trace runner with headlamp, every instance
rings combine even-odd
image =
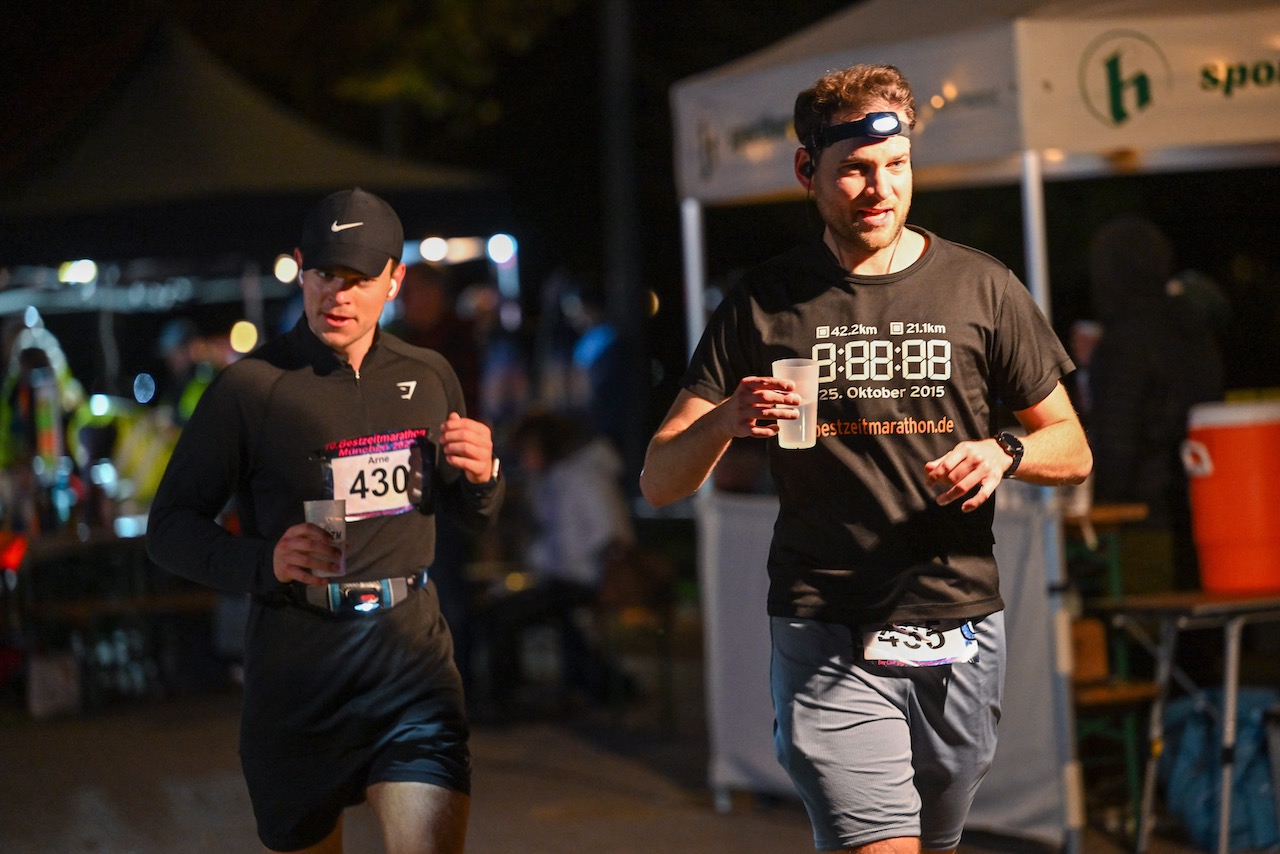
[[[771,441],[767,452],[781,503],[768,560],[775,736],[778,755],[807,805],[818,850],[903,854],[956,849],[976,787],[993,759],[1006,650],[1001,597],[992,546],[993,492],[1008,475],[1039,484],[1079,483],[1091,469],[1091,454],[1061,381],[1074,366],[1021,281],[991,257],[906,224],[911,199],[914,99],[906,80],[892,66],[856,66],[824,76],[796,98],[794,175],[812,196],[825,227],[821,238],[751,270],[714,312],[682,383],[683,388],[650,444],[640,486],[654,505],[666,504],[698,490],[733,437],[772,438],[801,401],[790,383],[767,375],[774,360],[804,356],[819,362],[817,445],[807,450],[784,450]],[[1026,436],[1000,430],[1000,409],[1012,410]]]

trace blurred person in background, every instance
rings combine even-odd
[[[1081,319],[1074,322],[1069,329],[1067,348],[1077,368],[1067,379],[1066,383],[1069,394],[1083,425],[1088,430],[1093,402],[1092,374],[1091,367],[1093,353],[1102,336],[1104,327],[1099,321],[1088,319]]]
[[[156,396],[156,404],[170,413],[174,424],[180,427],[189,419],[199,399],[215,374],[215,366],[202,357],[199,329],[193,321],[187,318],[173,318],[163,326],[156,343],[156,354],[162,359],[166,369]]]
[[[629,398],[632,394],[628,349],[616,325],[609,320],[603,292],[598,288],[583,287],[570,303],[572,310],[570,320],[578,335],[571,354],[571,360],[576,406],[587,414],[593,432],[608,439],[620,453],[625,449],[631,422]]]
[[[528,580],[513,589],[503,589],[491,598],[483,616],[490,663],[490,696],[500,717],[509,717],[515,713],[515,699],[522,682],[521,640],[532,627],[550,625],[556,628],[560,657],[560,703],[570,706],[577,691],[593,704],[634,694],[632,682],[602,650],[598,641],[590,636],[589,617],[596,606],[610,561],[635,545],[635,535],[619,479],[623,461],[609,441],[593,434],[581,419],[537,411],[520,420],[509,439],[523,475],[520,506],[530,534],[523,558]]]
[[[1094,303],[1105,329],[1090,362],[1091,397],[1090,436],[1095,455],[1093,491],[1097,503],[1143,503],[1149,512],[1145,521],[1133,529],[1148,534],[1142,552],[1153,564],[1147,570],[1130,561],[1127,565],[1132,575],[1158,573],[1172,565],[1172,579],[1144,582],[1160,588],[1194,589],[1199,583],[1198,561],[1192,534],[1188,479],[1180,456],[1190,408],[1197,403],[1220,400],[1224,393],[1224,367],[1215,335],[1215,313],[1223,309],[1213,295],[1217,286],[1208,287],[1191,275],[1191,288],[1175,277],[1175,246],[1152,221],[1129,213],[1103,224],[1090,243],[1088,261]]]

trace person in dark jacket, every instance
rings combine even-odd
[[[1175,274],[1175,251],[1172,241],[1147,219],[1129,213],[1107,222],[1095,235],[1089,249],[1089,266],[1094,302],[1105,328],[1091,362],[1092,409],[1089,418],[1090,438],[1095,456],[1093,496],[1098,503],[1141,503],[1147,506],[1146,528],[1163,540],[1173,565],[1173,586],[1192,589],[1198,584],[1198,563],[1192,535],[1188,480],[1180,457],[1191,406],[1223,398],[1224,370],[1210,312],[1200,307],[1199,290],[1189,290]]]
[[[494,517],[504,492],[488,426],[466,416],[466,406],[456,374],[440,353],[407,344],[378,328],[379,316],[401,286],[403,229],[388,203],[358,188],[327,196],[308,215],[296,255],[305,313],[292,330],[223,370],[202,396],[175,449],[149,514],[148,550],[158,565],[219,590],[252,594],[246,639],[240,754],[261,840],[270,851],[341,851],[343,809],[367,801],[380,824],[388,850],[457,854],[463,850],[469,809],[470,762],[463,692],[434,584],[425,570],[432,564],[438,514],[451,513],[477,526]],[[322,528],[304,521],[304,500],[341,498],[345,503],[345,576],[334,578],[344,555]],[[234,501],[241,531],[234,535],[217,522],[228,501]]]

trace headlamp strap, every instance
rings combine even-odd
[[[910,137],[910,127],[902,121],[896,112],[882,111],[869,113],[859,120],[831,125],[815,133],[813,148],[815,151],[823,149],[839,141],[852,138],[870,138],[881,139],[896,135]]]

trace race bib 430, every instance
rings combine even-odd
[[[330,469],[333,498],[346,500],[346,519],[350,521],[377,516],[400,514],[423,505],[425,485],[432,483],[433,449],[426,429],[414,429],[342,440],[326,446],[322,455]]]

